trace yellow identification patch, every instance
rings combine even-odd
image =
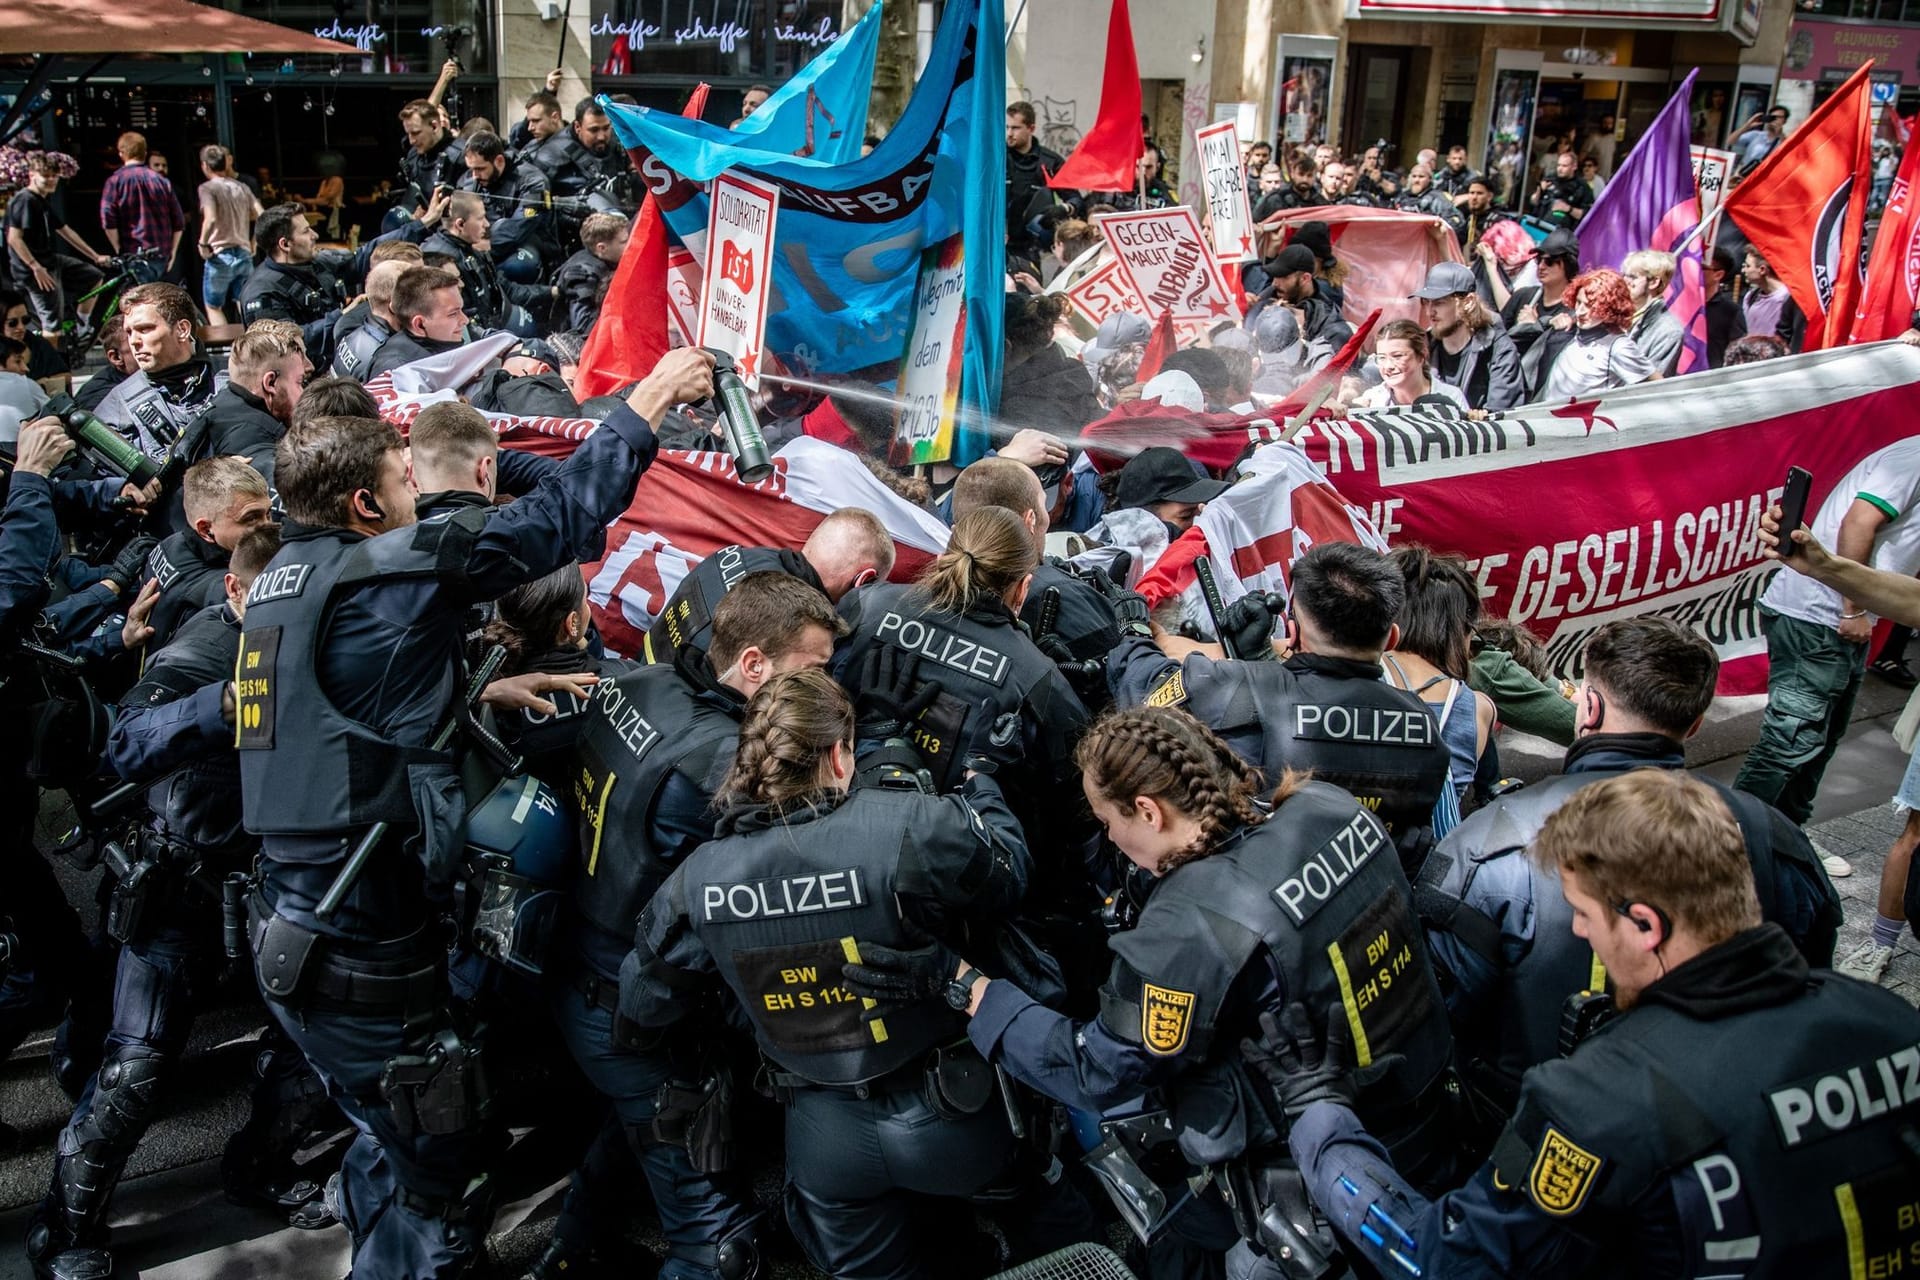
[[[1591,1189],[1603,1164],[1602,1158],[1578,1146],[1550,1125],[1545,1131],[1532,1166],[1529,1182],[1529,1193],[1541,1210],[1553,1216],[1569,1216],[1579,1210]]]
[[[1142,998],[1142,1039],[1149,1051],[1157,1055],[1168,1056],[1179,1053],[1188,1042],[1195,999],[1194,994],[1145,983]]]
[[[1145,700],[1145,705],[1156,707],[1176,707],[1182,705],[1186,700],[1182,673],[1176,670],[1172,675],[1153,690]]]

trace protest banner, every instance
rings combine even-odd
[[[899,402],[889,456],[891,464],[899,467],[946,461],[951,455],[960,398],[966,310],[963,238],[958,235],[923,252],[920,279],[915,298],[915,325],[899,371],[896,391]]]
[[[1287,233],[1297,224],[1310,221],[1326,222],[1336,257],[1347,270],[1343,316],[1356,325],[1377,308],[1382,312],[1382,324],[1398,318],[1420,322],[1420,303],[1408,296],[1423,286],[1429,268],[1442,261],[1464,262],[1457,238],[1444,222],[1432,215],[1350,206],[1332,206],[1284,211],[1261,223],[1259,231]],[[1280,235],[1266,236],[1266,253],[1278,251]]]
[[[1095,330],[1109,316],[1119,312],[1130,311],[1139,314],[1144,312],[1144,305],[1135,293],[1115,257],[1109,259],[1064,291],[1074,312]]]
[[[1257,258],[1245,168],[1237,128],[1231,120],[1196,130],[1194,137],[1201,150],[1206,195],[1209,233],[1215,256],[1229,266]]]
[[[1699,197],[1702,221],[1712,216],[1726,193],[1727,183],[1734,169],[1737,158],[1734,152],[1695,145],[1690,147],[1691,160]]]
[[[666,283],[669,305],[667,319],[687,345],[694,345],[699,328],[700,302],[702,290],[702,269],[699,260],[683,247],[675,246],[668,251],[666,273]]]
[[[1115,254],[1121,275],[1141,301],[1144,315],[1151,321],[1170,311],[1183,344],[1195,342],[1222,319],[1239,319],[1238,293],[1230,288],[1218,262],[1204,240],[1195,213],[1186,206],[1138,212],[1100,214],[1093,219]]]
[[[729,353],[748,386],[756,388],[761,367],[771,280],[770,262],[780,195],[775,188],[739,174],[727,173],[714,180],[699,312],[697,345]]]

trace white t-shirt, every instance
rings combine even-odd
[[[1889,520],[1877,530],[1868,562],[1874,568],[1908,577],[1920,570],[1920,516],[1913,513],[1920,500],[1920,436],[1906,438],[1870,454],[1842,479],[1826,498],[1811,526],[1814,537],[1829,550],[1835,550],[1843,518],[1856,499],[1867,501],[1887,515]],[[1761,601],[1775,612],[1820,626],[1831,627],[1839,623],[1840,594],[1802,574],[1786,570],[1776,572]]]
[[[1391,390],[1383,383],[1370,388],[1355,400],[1353,407],[1357,409],[1382,409],[1395,406]],[[1437,395],[1446,398],[1463,410],[1470,408],[1463,394],[1452,385],[1434,378],[1430,380],[1430,395]]]

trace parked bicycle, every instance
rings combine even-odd
[[[135,286],[159,280],[165,271],[165,255],[157,249],[142,249],[109,257],[102,282],[76,300],[76,307],[92,302],[90,323],[83,328],[77,320],[65,319],[60,326],[60,347],[69,367],[77,372],[96,343],[101,330],[118,311],[122,294]]]

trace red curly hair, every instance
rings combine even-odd
[[[1634,308],[1629,287],[1621,274],[1610,269],[1598,268],[1583,273],[1572,281],[1568,291],[1571,301],[1585,300],[1591,321],[1615,332],[1624,332],[1632,323]]]

